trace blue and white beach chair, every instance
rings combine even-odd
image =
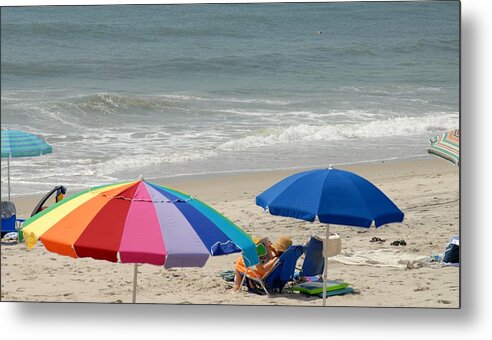
[[[294,245],[296,246],[291,246],[280,256],[278,261],[269,273],[268,273],[262,278],[247,275],[245,282],[249,291],[260,294],[266,293],[269,297],[271,293],[281,293],[283,288],[285,287],[287,283],[293,280],[295,270],[297,261],[304,252],[304,247],[300,245]]]

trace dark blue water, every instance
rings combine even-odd
[[[2,127],[22,129],[43,135],[54,148],[53,155],[33,159],[12,161],[14,193],[24,193],[57,184],[74,185],[132,178],[141,173],[148,177],[226,171],[302,166],[424,154],[428,139],[438,132],[457,127],[459,114],[459,2],[436,2],[192,5],[1,8],[1,36]]]

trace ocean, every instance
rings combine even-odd
[[[12,196],[44,192],[56,185],[64,185],[71,191],[92,185],[137,178],[142,175],[147,179],[274,169],[298,168],[393,158],[410,158],[425,155],[431,136],[459,126],[459,2],[455,1],[420,2],[235,4],[27,7],[3,7],[1,13],[1,128],[18,129],[41,135],[53,148],[53,153],[39,157],[10,159]],[[2,198],[6,196],[6,161],[2,159]]]

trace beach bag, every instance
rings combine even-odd
[[[447,244],[443,255],[443,261],[442,259],[443,264],[450,264],[455,265],[459,264],[459,236],[454,236],[456,237],[451,238]]]
[[[11,232],[15,232],[16,230],[16,210],[15,206],[12,202],[8,201],[1,201],[1,221],[0,228],[2,236],[6,233]]]
[[[15,206],[12,202],[8,201],[1,201],[1,219],[4,220],[11,218],[11,217],[16,215],[16,210]]]
[[[340,236],[336,233],[329,235],[328,242],[328,250],[324,245],[323,249],[323,256],[333,257],[341,253],[342,245],[342,241]],[[324,244],[325,244],[326,240],[324,240]],[[328,252],[327,254],[326,252],[326,248]]]

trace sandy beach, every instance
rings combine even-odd
[[[432,265],[425,261],[430,255],[442,253],[449,238],[459,233],[459,168],[439,159],[427,159],[346,166],[338,168],[353,171],[374,183],[394,201],[406,215],[403,223],[386,225],[378,229],[332,226],[330,230],[342,236],[342,254],[329,259],[328,279],[339,279],[349,283],[356,290],[356,294],[328,298],[328,306],[365,306],[459,308],[459,268]],[[98,261],[88,258],[74,259],[47,252],[41,243],[29,251],[24,244],[1,242],[1,301],[89,302],[131,303],[133,271],[133,265]],[[203,178],[185,178],[170,180],[151,180],[157,183],[177,188],[206,202],[228,217],[252,236],[259,237],[267,236],[272,240],[281,235],[289,235],[296,244],[303,244],[313,235],[323,235],[324,225],[268,215],[255,205],[255,196],[281,179],[300,170],[296,169],[211,176]],[[232,293],[232,284],[221,277],[220,272],[233,269],[238,254],[225,256],[211,257],[204,268],[170,269],[149,265],[139,265],[137,303],[189,304],[282,305],[321,306],[321,299],[290,292],[287,288],[282,294],[269,297],[244,292]],[[13,199],[20,217],[28,216],[39,197],[21,197]],[[391,246],[391,241],[405,239],[407,246]],[[369,242],[375,236],[387,241],[381,243]]]

